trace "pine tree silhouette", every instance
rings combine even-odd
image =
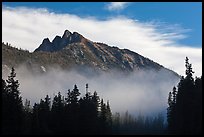
[[[192,66],[189,62],[189,60],[186,56],[185,64],[186,70],[185,72],[186,76],[182,76],[180,81],[178,84],[178,88],[177,92],[175,87],[174,86],[172,94],[170,91],[168,102],[169,106],[167,110],[168,128],[170,134],[201,134],[201,130],[202,124],[201,125],[202,117],[202,91],[201,93],[202,88],[202,84],[200,84],[202,81],[202,76],[201,78],[197,78],[194,81],[193,74]],[[195,88],[198,87],[200,88]]]
[[[4,115],[3,119],[3,134],[4,132],[7,134],[20,134],[22,133],[23,115],[23,109],[22,98],[20,95],[19,87],[19,83],[18,80],[15,80],[16,75],[15,71],[16,70],[12,67],[10,75],[8,76],[8,80],[6,80],[7,84],[5,84],[5,81],[2,81],[3,89],[3,110]]]

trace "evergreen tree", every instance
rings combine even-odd
[[[100,106],[100,131],[101,135],[102,133],[106,134],[106,129],[107,131],[106,126],[106,106],[103,101],[103,99],[101,99]]]
[[[70,134],[75,134],[77,133],[79,129],[78,130],[79,122],[79,99],[78,99],[80,95],[79,88],[78,90],[77,85],[74,85],[74,89],[72,91],[68,90],[67,97],[65,99],[66,103],[65,108],[65,115],[67,116],[65,121],[70,124],[68,125],[65,126],[69,129]]]
[[[39,105],[40,104],[34,103],[32,115],[31,131],[32,134],[40,134],[40,129],[41,131],[40,127],[39,112]]]
[[[185,74],[186,72],[186,79],[190,80],[192,83],[194,81],[193,76],[192,78],[194,71],[192,69],[192,64],[189,63],[189,61],[188,57],[186,57],[185,64],[186,69]]]
[[[40,128],[43,134],[48,134],[50,133],[49,128],[51,123],[50,122],[51,118],[50,107],[50,99],[48,95],[47,94],[44,100],[42,98],[40,101],[39,108],[39,112],[38,112],[40,124]]]
[[[174,108],[172,98],[172,93],[170,92],[169,91],[168,102],[169,107],[167,109],[167,116],[168,128],[169,132],[173,133],[172,132],[173,126],[173,117],[172,119],[173,116],[172,114],[173,110],[173,106]]]
[[[24,134],[28,134],[31,133],[32,123],[32,108],[30,106],[30,100],[26,99],[23,107],[23,130]]]
[[[95,114],[93,115],[98,116],[98,112],[99,104],[100,99],[96,91],[93,93],[92,99],[93,107],[93,109]]]
[[[99,99],[99,95],[98,97],[96,90],[93,94],[93,95],[89,92],[87,91],[84,97],[79,100],[80,108],[79,118],[80,124],[80,133],[83,134],[97,134],[99,129],[98,122],[99,122],[98,117],[98,113]],[[88,87],[88,85],[85,86]]]
[[[112,123],[113,127],[112,125],[113,129],[113,132],[112,130],[113,134],[119,133],[117,134],[119,134],[121,130],[120,131],[121,125],[121,120],[120,122],[121,116],[120,118],[120,113],[116,112],[113,116],[112,118],[113,124]]]
[[[74,87],[73,91],[68,90],[68,94],[67,92],[68,97],[66,99],[67,104],[75,105],[78,104],[78,98],[80,94],[79,89],[78,90],[77,85],[74,85]]]
[[[4,94],[7,100],[4,105],[3,107],[6,107],[7,114],[5,117],[5,126],[4,124],[6,131],[7,129],[6,133],[9,134],[18,134],[22,133],[22,129],[23,115],[23,108],[22,99],[20,95],[19,87],[19,83],[18,80],[15,80],[16,75],[15,70],[12,66],[12,69],[10,75],[8,76],[8,80],[6,80],[7,84],[7,85],[5,84],[6,83],[2,81],[3,86],[5,86],[6,85],[6,87],[4,87]]]
[[[201,83],[198,89],[197,87],[197,83],[200,83],[197,77],[195,81],[194,82],[192,66],[189,62],[189,60],[186,56],[185,64],[186,70],[186,76],[184,77],[182,76],[180,81],[178,84],[178,88],[177,92],[175,86],[173,89],[172,95],[173,93],[173,98],[168,100],[169,107],[168,107],[167,111],[168,125],[168,129],[171,134],[200,134],[202,125],[200,121],[202,121],[202,115],[201,117],[202,111],[202,97],[202,93],[199,89],[203,88]]]
[[[194,121],[195,123],[194,128],[195,126],[194,130],[196,134],[202,134],[202,75],[199,79],[199,77],[196,77],[195,82],[195,87],[196,95],[194,101],[194,106],[195,110],[194,115],[195,113],[194,119],[195,117]]]
[[[109,134],[110,133],[112,125],[112,113],[110,107],[109,101],[107,101],[106,109],[106,113],[107,125],[109,130]]]
[[[172,102],[174,104],[176,104],[176,99],[177,91],[175,86],[173,87],[172,96],[173,97]]]
[[[2,127],[1,125],[2,129],[2,133],[5,134],[9,132],[9,122],[8,124],[9,117],[8,117],[10,114],[8,107],[9,107],[9,103],[8,105],[9,101],[8,103],[9,99],[8,101],[9,97],[8,99],[9,95],[8,97],[7,86],[5,80],[2,79],[2,93],[1,91],[2,99],[2,118],[1,116],[2,122]]]
[[[103,99],[101,99],[100,106],[100,116],[101,132],[103,134],[110,134],[111,130],[112,122],[112,116],[109,104],[107,101],[107,106],[103,101]]]
[[[50,111],[51,107],[51,100],[50,102],[51,99],[47,94],[44,100],[45,100],[44,103],[45,109],[48,113]]]
[[[52,117],[52,122],[51,126],[54,133],[55,134],[62,134],[63,129],[61,127],[63,126],[61,126],[63,122],[64,110],[64,101],[62,96],[60,92],[57,93],[59,94],[54,96],[51,110],[52,114],[51,113]]]

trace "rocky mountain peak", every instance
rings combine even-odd
[[[67,38],[72,34],[69,30],[65,30],[63,35],[62,38]]]
[[[51,43],[49,39],[50,38],[45,38],[42,43]]]
[[[53,40],[52,43],[54,43],[59,42],[62,38],[60,36],[56,36]]]
[[[39,47],[38,50],[41,51],[49,51],[52,46],[52,44],[49,39],[50,38],[45,38],[42,43]]]
[[[79,42],[83,42],[85,39],[82,35],[77,32],[73,32],[72,36],[73,40],[73,42],[76,42],[74,43]]]
[[[87,41],[87,39],[82,36],[82,35],[77,32],[75,32],[71,33],[69,30],[65,30],[63,35],[62,37],[60,36],[56,36],[51,43],[48,38],[45,38],[42,43],[35,51],[35,52],[38,51],[42,51],[53,52],[58,51],[62,49],[70,44],[74,43],[78,43],[82,42],[82,43]]]

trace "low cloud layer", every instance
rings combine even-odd
[[[177,40],[186,38],[185,32],[189,30],[182,29],[179,25],[171,24],[164,24],[152,21],[148,22],[143,22],[131,19],[123,16],[107,18],[106,20],[98,20],[93,17],[89,17],[85,18],[70,14],[65,14],[55,13],[51,12],[46,9],[30,9],[24,7],[14,8],[7,7],[3,6],[2,13],[2,41],[11,43],[11,45],[32,51],[38,47],[41,43],[43,39],[48,37],[52,41],[57,34],[61,36],[66,29],[70,30],[71,32],[76,31],[91,40],[105,43],[111,46],[115,46],[132,50],[161,64],[162,65],[175,71],[181,75],[184,75],[185,71],[184,58],[188,56],[195,72],[196,77],[202,75],[202,48],[193,48],[186,45],[181,45],[177,43]]]
[[[156,114],[161,112],[166,113],[167,104],[168,92],[172,91],[173,86],[176,86],[179,80],[178,78],[164,70],[160,70],[159,72],[151,71],[143,71],[135,72],[129,75],[125,75],[120,73],[116,71],[108,73],[103,73],[96,75],[89,76],[87,73],[85,75],[74,70],[72,71],[64,71],[60,69],[53,69],[45,74],[41,75],[34,75],[27,70],[24,66],[22,66],[16,69],[17,74],[17,78],[20,83],[20,88],[21,94],[24,100],[27,99],[31,100],[31,103],[38,102],[48,94],[51,98],[59,92],[61,92],[64,96],[69,88],[71,91],[76,83],[83,97],[85,93],[85,86],[87,82],[89,85],[89,91],[92,93],[97,90],[98,95],[106,101],[109,100],[111,107],[113,113],[118,112],[123,112],[127,111],[132,114],[136,114],[141,113],[145,115],[149,115]]]

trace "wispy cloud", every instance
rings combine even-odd
[[[115,11],[121,10],[127,7],[128,3],[129,2],[111,2],[106,5],[106,9],[110,11],[114,11],[117,10]]]
[[[15,46],[32,51],[38,47],[41,43],[43,39],[47,37],[52,41],[56,35],[62,35],[65,29],[72,31],[76,31],[80,33],[89,39],[95,41],[106,43],[111,46],[115,46],[132,50],[161,64],[166,67],[172,69],[178,73],[184,76],[184,60],[187,55],[189,57],[195,71],[195,75],[200,76],[202,73],[202,48],[193,48],[186,45],[180,45],[177,41],[178,39],[182,39],[186,37],[184,32],[189,30],[182,29],[179,25],[162,25],[161,23],[149,22],[144,22],[136,21],[132,19],[125,17],[118,17],[110,18],[106,20],[98,20],[94,18],[83,18],[75,15],[69,14],[57,14],[44,9],[12,8],[3,7],[2,12],[2,39],[4,42],[8,42]]]

